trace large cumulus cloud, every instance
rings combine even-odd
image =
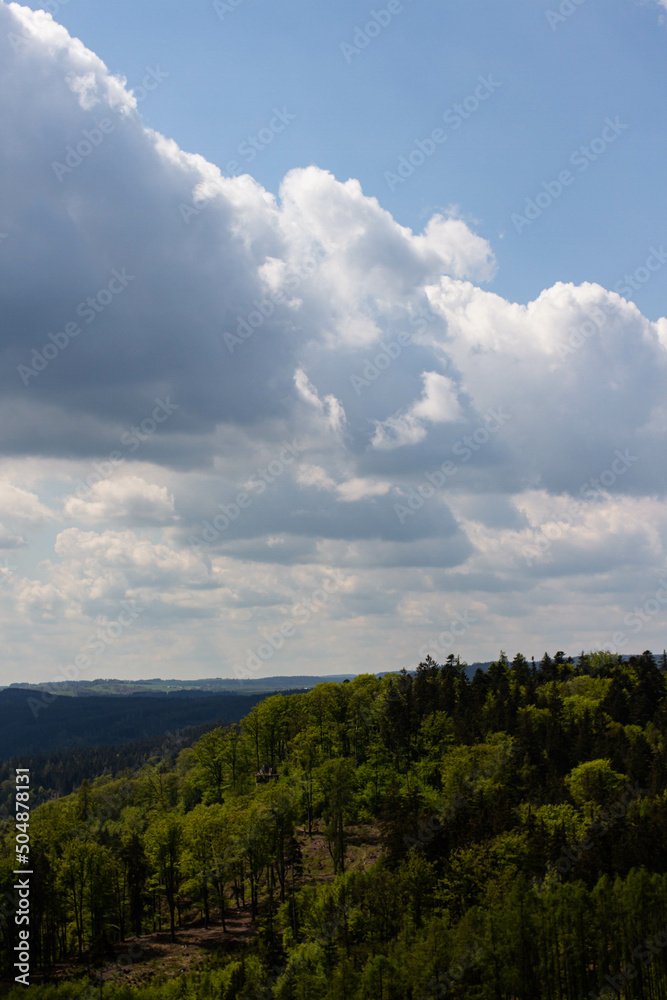
[[[632,595],[642,573],[660,566],[664,534],[658,498],[664,496],[665,372],[667,321],[650,322],[626,299],[595,284],[556,284],[527,305],[511,303],[481,287],[496,272],[492,248],[455,214],[436,214],[418,234],[397,223],[354,179],[341,181],[312,165],[289,172],[276,197],[247,176],[225,178],[217,167],[144,126],[135,96],[98,58],[42,12],[3,2],[0,6],[1,230],[9,235],[0,248],[0,452],[6,457],[0,499],[0,551],[35,550],[30,569],[0,571],[10,609],[4,622],[27,660],[31,644],[13,632],[22,616],[68,644],[68,623],[108,619],[124,598],[140,599],[161,630],[188,620],[201,663],[232,662],[255,637],[338,566],[348,574],[318,619],[320,633],[344,638],[344,649],[382,647],[386,623],[404,632],[394,651],[406,657],[422,635],[456,612],[454,595],[465,595],[491,629],[510,619],[517,635],[528,617],[564,600],[559,579],[599,580],[618,594],[621,571]],[[292,647],[300,671],[314,648],[304,635]],[[602,598],[600,621],[614,620],[613,600]],[[628,526],[628,511],[648,518],[648,527]],[[562,511],[575,496],[584,504],[564,521]],[[561,516],[559,534],[544,527]],[[183,656],[183,636],[172,647]]]

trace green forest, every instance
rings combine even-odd
[[[31,991],[36,1000],[191,1000],[259,998],[286,1000],[427,1000],[444,997],[471,1000],[583,1000],[590,997],[667,999],[667,662],[647,652],[624,660],[607,652],[545,655],[539,663],[505,655],[471,678],[453,655],[441,666],[429,658],[413,671],[318,685],[305,693],[272,695],[257,703],[240,722],[207,731],[189,747],[175,744],[122,770],[86,778],[71,792],[36,805],[30,820],[32,891],[30,919]],[[26,987],[13,983],[17,941],[13,818],[2,821],[0,925],[3,995],[16,1000]]]

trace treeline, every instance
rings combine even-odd
[[[222,949],[205,969],[182,980],[134,988],[106,984],[103,995],[120,1000],[187,997],[353,1000],[421,1000],[446,996],[484,1000],[581,1000],[589,994],[660,1000],[667,997],[667,775],[665,737],[667,709],[665,665],[648,652],[623,662],[609,653],[544,656],[539,664],[503,656],[471,679],[453,656],[442,666],[427,658],[412,675],[363,676],[341,684],[323,684],[304,694],[271,696],[253,707],[240,724],[207,732],[194,746],[130,773],[84,782],[74,795],[41,805],[32,816],[33,908],[31,922],[33,965],[52,970],[67,957],[94,967],[113,962],[117,943],[161,928],[176,938],[181,924],[195,918],[223,926],[247,906],[256,931],[247,949]],[[323,832],[331,862],[331,877],[305,877],[310,831]],[[364,868],[351,862],[364,824],[380,837],[380,860]],[[10,919],[2,927],[4,974],[9,975],[15,930]],[[1,880],[11,899],[12,832],[7,830]],[[32,988],[55,1000],[78,996],[71,986]]]

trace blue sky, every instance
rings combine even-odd
[[[597,281],[609,287],[642,264],[650,246],[666,233],[662,166],[667,148],[667,108],[664,101],[665,35],[658,3],[640,5],[630,0],[587,0],[567,15],[558,15],[559,4],[542,0],[410,0],[363,52],[345,55],[340,48],[383,7],[347,0],[334,4],[246,0],[220,17],[211,2],[70,0],[57,10],[57,18],[132,86],[152,64],[169,73],[168,83],[141,105],[146,123],[224,169],[245,138],[265,127],[277,105],[297,117],[251,164],[240,158],[260,183],[275,194],[288,169],[315,164],[343,180],[354,176],[400,223],[418,230],[433,212],[454,205],[494,247],[499,269],[492,288],[505,296],[525,303],[555,281]],[[510,217],[569,164],[571,153],[598,137],[608,116],[620,118],[629,128],[534,225],[517,234]],[[479,75],[491,74],[502,86],[412,177],[391,190],[384,176],[440,123],[445,111],[474,92]],[[665,313],[665,282],[649,282],[634,293],[641,310],[653,319]]]
[[[499,652],[663,649],[667,565],[666,380],[667,369],[664,55],[667,1],[415,0],[388,3],[218,2],[51,0],[43,6],[0,2],[0,640],[6,653],[0,682],[106,677],[251,676],[412,668],[426,654],[488,660]]]

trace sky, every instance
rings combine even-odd
[[[298,0],[141,1],[49,0],[41,5],[0,2],[0,684],[103,678],[251,677],[393,670],[454,654],[469,662],[517,653],[663,650],[667,617],[665,405],[667,234],[664,194],[666,2],[629,0],[400,0],[314,4]]]

